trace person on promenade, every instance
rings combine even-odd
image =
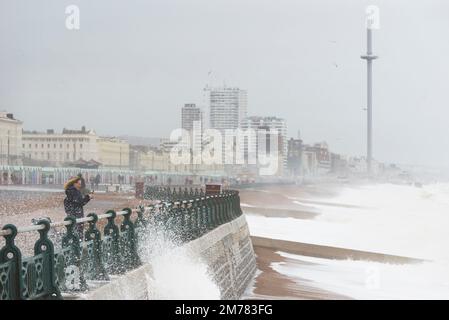
[[[98,190],[99,185],[101,180],[101,178],[100,174],[97,174],[95,178],[95,188]]]
[[[89,181],[91,186],[91,190],[94,191],[95,189],[95,178],[92,174],[89,178]]]
[[[90,190],[86,187],[86,182],[83,176],[82,177],[82,173],[80,173],[76,176],[80,178],[81,186],[81,187],[80,191],[83,196],[90,194]]]
[[[64,205],[65,211],[68,216],[72,216],[76,218],[80,218],[84,217],[84,212],[83,208],[92,198],[89,194],[84,195],[81,193],[82,185],[81,177],[77,176],[69,179],[64,186],[66,197],[64,200]],[[83,224],[81,223],[76,225],[76,230],[81,240],[82,239],[83,233]]]

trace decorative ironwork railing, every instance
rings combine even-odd
[[[147,186],[144,193],[144,198],[150,200],[175,201],[185,200],[190,199],[197,197],[204,197],[205,193],[202,188],[197,186],[193,187],[169,186]],[[237,191],[233,190],[222,190],[220,194],[231,194]]]
[[[194,197],[204,197],[205,193],[201,187],[193,187],[187,188],[189,187],[173,186],[146,186],[144,194],[144,198],[150,200],[172,201],[176,201],[190,199]]]
[[[5,244],[0,250],[0,300],[45,299],[62,299],[62,292],[74,292],[88,290],[88,280],[109,280],[109,276],[122,274],[141,265],[138,249],[141,234],[147,232],[147,226],[152,225],[172,233],[182,242],[187,242],[198,238],[213,229],[242,215],[238,191],[229,190],[219,195],[205,197],[203,192],[194,192],[189,199],[178,201],[164,200],[156,204],[146,207],[141,206],[133,210],[126,208],[119,212],[110,210],[100,216],[92,212],[83,218],[66,217],[63,222],[53,223],[46,219],[39,220],[35,225],[23,228],[18,228],[11,224],[7,224],[0,230],[0,234],[5,240]],[[17,234],[38,231],[39,238],[34,245],[34,255],[25,257],[16,244]],[[55,244],[49,237],[50,228],[65,227],[65,232],[56,249]],[[78,226],[87,223],[87,230],[81,235],[84,241],[80,239]],[[101,232],[100,221],[106,222]],[[172,194],[172,199],[179,197]],[[134,213],[135,220],[130,219]],[[117,224],[119,217],[121,221]]]

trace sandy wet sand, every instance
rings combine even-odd
[[[301,283],[300,285],[292,279],[272,269],[270,265],[275,262],[282,262],[291,265],[298,265],[298,262],[287,258],[285,258],[276,253],[277,250],[265,247],[255,246],[255,250],[258,269],[261,271],[254,281],[254,289],[242,298],[245,299],[326,299],[346,299],[351,299],[345,296],[334,293],[324,290],[318,289],[310,285],[309,281],[305,279],[301,279]]]

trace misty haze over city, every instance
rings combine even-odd
[[[445,41],[449,27],[449,3],[445,1],[358,1],[354,0],[328,1],[172,1],[64,1],[4,1],[0,1],[0,70],[0,109],[9,111],[25,123],[26,129],[37,130],[89,127],[104,135],[125,135],[151,137],[167,137],[173,129],[180,127],[179,109],[186,103],[195,103],[204,108],[203,88],[207,85],[226,85],[248,90],[248,115],[278,116],[287,120],[288,136],[296,137],[299,129],[304,142],[327,141],[334,152],[356,156],[365,154],[366,132],[366,95],[365,64],[359,57],[366,49],[364,22],[366,5],[378,5],[380,12],[380,29],[373,33],[373,49],[380,58],[374,62],[374,138],[374,158],[383,162],[445,166],[449,161],[449,146],[447,137],[447,93],[449,89],[449,66],[446,62],[449,42]],[[64,10],[70,3],[80,7],[80,30],[66,30]]]
[[[298,314],[275,300],[356,300],[449,299],[449,138],[449,60],[449,0],[17,0],[0,0],[0,300],[177,300],[148,310],[177,316],[251,315]],[[210,300],[244,300],[238,303],[230,301],[212,307]]]

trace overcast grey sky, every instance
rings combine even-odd
[[[23,121],[26,129],[38,129],[87,126],[108,135],[168,136],[171,130],[180,126],[180,108],[185,103],[201,103],[202,90],[207,83],[237,86],[248,90],[248,106],[250,115],[272,115],[287,118],[289,135],[294,136],[299,129],[305,142],[327,141],[333,151],[354,155],[365,154],[366,101],[366,67],[360,56],[366,49],[364,22],[366,5],[374,4],[380,8],[380,28],[374,34],[374,50],[380,57],[374,64],[374,157],[382,161],[446,166],[449,162],[448,116],[449,70],[449,0],[396,0],[374,1],[348,0],[118,0],[0,0],[0,108],[12,112]],[[65,28],[65,7],[71,3],[80,7],[80,30],[70,31]]]

